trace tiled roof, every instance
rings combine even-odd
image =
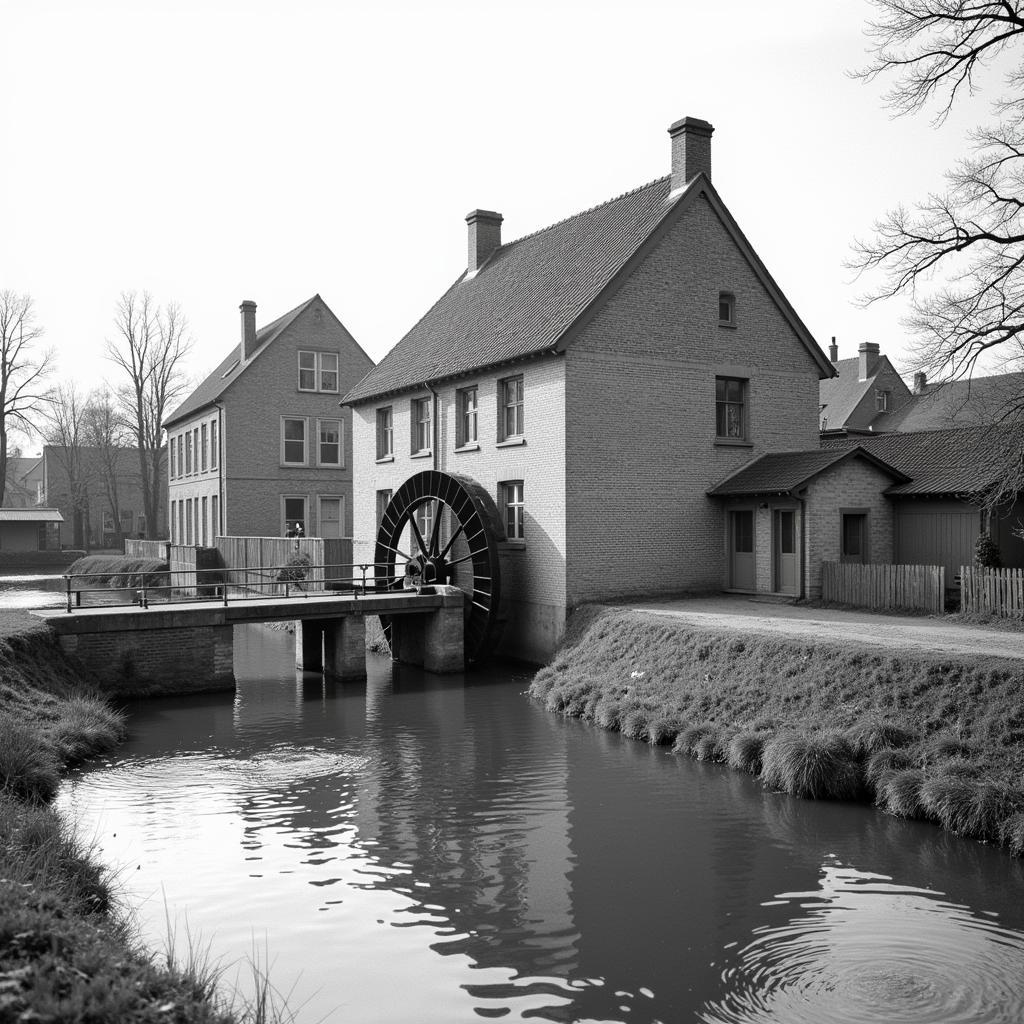
[[[839,427],[844,425],[866,393],[873,385],[874,377],[859,381],[859,358],[840,360],[833,364],[838,372],[838,376],[821,380],[819,384],[819,402],[824,407],[819,415],[832,426]]]
[[[833,448],[821,448],[807,451],[768,453],[748,464],[719,484],[708,493],[715,496],[761,495],[787,493],[803,485],[814,476],[857,453],[857,447],[853,445]],[[904,474],[883,465],[890,472],[894,479],[901,480]],[[878,463],[878,459],[869,455],[870,461]]]
[[[0,508],[0,522],[64,522],[63,516],[58,509],[38,507],[34,508]]]
[[[164,420],[164,428],[187,418],[213,402],[228,388],[264,349],[312,303],[320,296],[314,296],[256,332],[256,347],[253,355],[245,366],[240,367],[241,345],[236,345],[219,365],[206,377],[174,412]]]
[[[670,178],[663,178],[539,231],[501,246],[472,278],[464,273],[373,370],[344,397],[344,403],[351,403],[551,349],[676,204],[667,202]]]
[[[962,496],[978,494],[994,483],[1004,473],[1007,452],[1024,450],[1024,422],[942,430],[881,434],[871,437],[860,436],[855,440],[823,442],[825,451],[848,450],[858,446],[912,478],[906,483],[896,484],[886,493],[907,496],[947,495]]]
[[[945,429],[958,426],[969,426],[982,423],[997,423],[1016,411],[1015,406],[1024,400],[1024,373],[1016,372],[928,386],[924,391],[898,410],[880,417],[874,424],[876,430],[908,432]]]

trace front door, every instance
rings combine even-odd
[[[342,534],[341,521],[341,507],[342,499],[338,497],[321,497],[319,507],[319,534],[322,538],[329,539],[340,538]]]
[[[756,580],[754,550],[754,514],[752,510],[739,510],[729,512],[729,540],[730,562],[729,584],[731,589],[753,591],[756,587]]]
[[[779,593],[792,594],[798,593],[798,568],[796,522],[796,509],[774,509],[773,516],[774,590]]]

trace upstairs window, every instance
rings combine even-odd
[[[457,447],[463,447],[477,442],[478,438],[477,430],[478,416],[478,391],[475,386],[457,390]]]
[[[499,423],[501,424],[501,440],[509,440],[521,438],[524,434],[524,384],[522,375],[500,380],[499,394],[501,403]]]
[[[413,454],[429,453],[431,451],[432,433],[431,399],[427,398],[413,400],[411,404],[411,424],[412,428],[411,449]]]
[[[216,469],[218,465],[218,430],[217,421],[215,420],[210,423],[210,465],[211,469]]]
[[[733,293],[724,291],[719,293],[719,311],[718,320],[720,325],[734,326],[736,313],[735,304],[735,297]]]
[[[183,464],[183,450],[182,435],[178,435],[177,452],[177,477],[179,478],[184,475]]]
[[[201,443],[200,447],[201,459],[201,469],[204,473],[207,469],[208,461],[208,428],[206,423],[201,424]]]
[[[377,409],[376,416],[376,458],[379,460],[393,457],[393,419],[392,406]]]
[[[747,381],[735,378],[716,377],[716,438],[728,440],[745,440],[747,436],[747,416],[746,403]]]
[[[304,466],[307,462],[306,451],[306,420],[302,418],[296,418],[282,417],[282,426],[281,460],[284,465]]]
[[[192,431],[185,432],[185,471],[186,475],[190,475],[192,471],[193,445],[192,438]]]
[[[318,458],[320,466],[331,467],[342,467],[342,421],[337,419],[318,420],[319,446]]]
[[[339,387],[338,354],[329,352],[298,351],[298,390],[310,392],[338,393]]]
[[[504,516],[504,522],[507,540],[524,540],[524,482],[519,480],[500,483],[500,500]]]
[[[176,478],[176,461],[177,439],[173,436],[170,440],[169,453],[169,476],[172,480]]]
[[[388,489],[376,491],[376,520],[379,527],[392,498],[392,490]]]

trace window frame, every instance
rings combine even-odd
[[[393,489],[389,488],[377,489],[375,494],[376,508],[376,523],[379,528],[384,514],[393,497]],[[386,499],[382,496],[387,495]]]
[[[310,393],[315,393],[317,389],[318,378],[317,371],[317,353],[313,350],[299,350],[297,354],[297,390],[301,392]],[[303,386],[303,373],[312,374],[312,383],[310,387]],[[312,366],[303,367],[303,356],[311,357]]]
[[[340,358],[337,352],[317,352],[317,389],[320,393],[333,394],[339,394],[340,376]],[[333,373],[335,380],[334,388],[324,387],[324,373]],[[334,370],[327,370],[324,366],[324,361],[327,357],[334,360]]]
[[[192,474],[192,462],[193,454],[192,435],[191,431],[185,431],[185,475],[188,476]]]
[[[719,326],[728,327],[736,327],[736,298],[735,293],[727,290],[719,290],[719,303],[718,322]],[[722,317],[723,306],[726,306],[726,317]]]
[[[220,533],[219,506],[219,497],[216,493],[211,496],[211,526],[212,538],[215,542]]]
[[[391,461],[394,457],[394,408],[391,404],[376,409],[376,461]]]
[[[305,467],[309,465],[309,417],[281,415],[280,420],[280,463],[282,467]],[[301,422],[303,426],[303,436],[302,440],[303,452],[302,461],[290,461],[286,459],[287,443],[295,444],[296,438],[286,439],[286,424],[290,422]]]
[[[303,514],[301,518],[303,536],[309,536],[309,494],[280,494],[280,509],[281,535],[286,536],[289,531],[289,523],[296,521],[296,516],[287,516],[287,501],[303,501]]]
[[[517,374],[500,379],[498,383],[498,413],[499,443],[523,443],[525,439],[525,383],[523,374]],[[509,430],[509,413],[518,410],[518,415],[513,413],[512,431]],[[517,387],[518,394],[513,394],[510,401],[509,391],[510,387]]]
[[[525,543],[525,488],[523,479],[513,479],[499,482],[499,507],[501,511],[506,541],[512,543]],[[508,530],[511,521],[512,531]]]
[[[313,393],[336,394],[340,393],[340,356],[338,352],[329,350],[299,349],[297,353],[297,391],[304,393]],[[324,387],[324,376],[327,372],[334,375],[334,387]],[[303,386],[303,374],[312,374],[312,386]],[[328,369],[325,363],[328,359],[333,360],[333,369]],[[303,357],[310,357],[307,362],[311,361],[312,365],[303,366]]]
[[[414,398],[410,400],[410,454],[414,457],[420,457],[432,455],[433,433],[433,406],[432,397],[428,396],[424,398]],[[419,445],[421,434],[426,442],[425,446]],[[422,409],[426,412],[426,416],[422,416]]]
[[[171,436],[169,443],[169,480],[176,480],[176,462],[177,440],[176,436]]]
[[[876,412],[889,412],[889,402],[890,390],[875,388],[875,408]]]
[[[206,472],[208,467],[208,427],[206,422],[201,423],[201,472]]]
[[[479,445],[479,391],[478,384],[456,389],[456,449],[477,449]]]
[[[210,470],[218,469],[219,446],[218,437],[218,424],[216,418],[210,422]]]
[[[732,444],[749,443],[750,431],[749,400],[749,379],[745,378],[720,375],[715,375],[715,443]],[[738,434],[729,433],[729,409],[739,406],[740,422],[740,430]],[[728,385],[737,383],[740,388],[740,401],[730,400]],[[725,397],[719,398],[719,383],[725,386]],[[723,425],[725,432],[720,432]]]
[[[177,438],[178,442],[177,447],[177,478],[180,479],[184,476],[183,469],[183,449],[182,436],[180,433]]]
[[[339,417],[326,417],[317,419],[316,441],[317,447],[316,455],[318,467],[337,469],[344,469],[345,464],[344,455],[344,420]],[[338,431],[337,450],[338,457],[336,462],[325,462],[322,458],[322,451],[324,443],[322,433],[324,424],[333,424],[337,424]]]

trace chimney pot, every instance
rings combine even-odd
[[[681,189],[699,173],[703,173],[707,179],[711,180],[711,138],[714,128],[710,123],[701,119],[687,116],[672,124],[668,130],[672,141],[672,158],[671,193]]]
[[[927,385],[927,374],[923,371],[914,372],[913,379],[913,394],[922,394],[925,392]]]
[[[838,346],[836,342],[836,337],[832,336],[829,348],[829,359],[833,364],[838,362]]]
[[[466,217],[468,228],[468,253],[467,270],[469,275],[474,275],[501,244],[501,226],[503,219],[501,214],[493,211],[477,209],[470,212]]]
[[[860,345],[858,350],[859,360],[859,380],[866,380],[873,376],[879,359],[879,345],[876,343],[865,342]]]
[[[256,346],[256,329],[255,325],[256,303],[251,300],[245,300],[240,304],[241,320],[241,361],[246,362],[254,353]]]

